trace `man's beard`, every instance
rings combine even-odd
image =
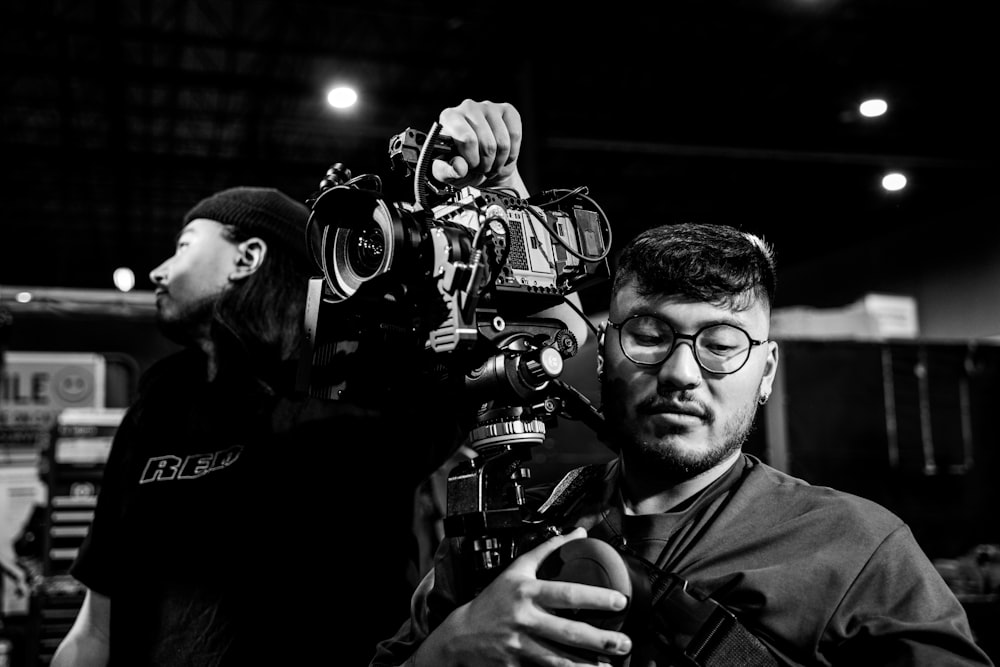
[[[165,313],[163,308],[157,308],[157,325],[161,332],[170,340],[184,346],[190,346],[196,344],[207,335],[213,317],[218,297],[214,295],[202,298],[192,303],[181,305],[175,301],[171,303],[176,307],[174,311]]]
[[[711,445],[707,450],[691,451],[672,444],[671,440],[686,433],[688,429],[679,426],[668,430],[659,440],[640,438],[634,431],[627,428],[625,407],[621,401],[626,392],[614,388],[606,376],[601,379],[602,411],[605,417],[612,443],[627,461],[630,469],[640,469],[665,481],[671,480],[682,481],[694,477],[711,469],[742,448],[752,431],[758,407],[756,400],[750,401],[729,418],[722,431],[720,440]],[[682,390],[677,390],[674,395],[684,402],[691,398]],[[715,414],[706,408],[705,420],[710,424],[716,419]]]

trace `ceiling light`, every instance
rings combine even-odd
[[[135,277],[134,273],[130,268],[124,267],[120,267],[115,270],[113,274],[113,281],[115,286],[122,292],[129,292],[135,285]]]
[[[906,187],[907,179],[902,173],[896,172],[891,172],[884,175],[882,179],[882,187],[888,191],[899,191]]]
[[[356,103],[358,96],[354,89],[346,86],[339,86],[330,90],[327,95],[327,101],[329,105],[335,108],[342,109],[351,107]]]
[[[859,112],[866,117],[877,117],[886,113],[888,106],[885,100],[877,98],[874,98],[863,101],[859,106]]]

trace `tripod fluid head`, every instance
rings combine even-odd
[[[462,552],[472,589],[469,593],[474,596],[517,556],[559,531],[544,522],[528,504],[525,492],[530,479],[531,450],[544,442],[549,426],[555,426],[558,417],[584,420],[599,431],[603,425],[603,418],[584,396],[558,379],[564,368],[564,359],[577,354],[576,338],[557,320],[548,321],[552,335],[542,334],[543,320],[531,322],[531,333],[524,328],[498,345],[499,352],[467,376],[466,387],[489,398],[482,403],[467,443],[477,455],[456,465],[448,475],[447,512],[444,523],[446,537],[462,537]]]

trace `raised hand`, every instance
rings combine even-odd
[[[522,127],[520,114],[514,106],[508,103],[497,103],[467,99],[458,105],[441,111],[438,122],[441,126],[441,133],[453,138],[458,155],[447,161],[435,160],[431,168],[433,177],[439,181],[449,183],[458,187],[469,185],[476,187],[483,185],[500,188],[511,188],[524,198],[528,194],[517,168],[517,161],[521,147]]]

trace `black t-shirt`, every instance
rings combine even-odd
[[[203,356],[188,350],[160,363],[147,374],[138,400],[127,413],[112,446],[92,527],[72,571],[84,585],[111,598],[112,664],[211,665],[324,662],[367,664],[377,639],[391,633],[407,612],[411,585],[413,488],[457,441],[457,425],[438,414],[428,394],[402,404],[366,406],[281,393],[238,369],[207,383]]]

